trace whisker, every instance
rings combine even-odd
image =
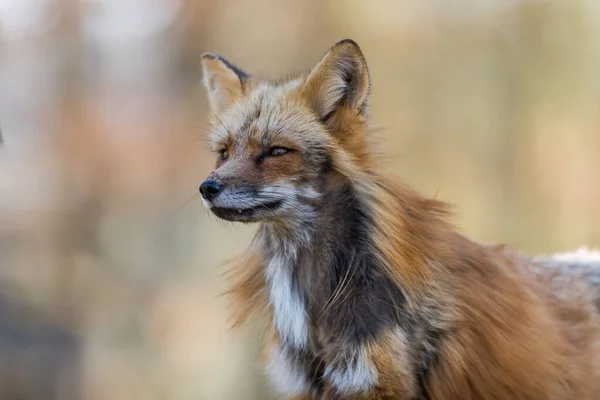
[[[342,280],[334,292],[331,297],[325,304],[322,309],[322,313],[325,313],[336,304],[337,300],[344,294],[346,296],[342,299],[342,303],[349,295],[350,292],[344,293],[348,287],[351,289],[351,281],[352,279],[350,275],[353,271],[353,267],[355,255],[355,253],[352,253],[352,256],[348,264],[347,270]]]
[[[173,216],[182,210],[194,200],[197,199],[200,195],[200,193],[196,193],[188,199],[181,205],[174,210],[163,217],[164,218],[169,218]]]
[[[205,107],[214,117],[225,130],[229,136],[228,140],[226,141],[232,141],[230,140],[234,137],[233,136],[230,131],[229,131],[225,125],[220,119],[215,112],[211,110],[208,106],[203,103],[200,104]]]

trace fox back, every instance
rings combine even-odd
[[[229,270],[235,327],[252,320],[265,329],[264,363],[274,389],[287,399],[554,399],[600,399],[600,254],[591,252],[545,258],[534,258],[510,253],[502,247],[477,244],[457,233],[449,222],[447,205],[420,195],[385,173],[371,147],[368,123],[369,73],[365,58],[355,41],[343,40],[334,45],[309,73],[279,83],[251,76],[218,55],[203,54],[204,83],[208,92],[213,126],[210,131],[211,150],[215,153],[216,167],[200,187],[204,204],[220,219],[259,225],[250,246]]]

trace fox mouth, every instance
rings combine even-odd
[[[280,207],[282,203],[282,199],[277,201],[269,202],[257,205],[253,207],[245,208],[221,207],[213,206],[210,210],[218,217],[225,220],[232,221],[250,222],[258,219],[266,212],[273,211]]]

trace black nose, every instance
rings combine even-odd
[[[201,184],[199,189],[202,196],[203,197],[207,200],[211,200],[217,196],[221,189],[221,187],[217,182],[210,180],[206,180]]]

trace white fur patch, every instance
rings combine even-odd
[[[300,192],[301,196],[305,198],[312,199],[317,199],[321,197],[321,193],[320,193],[313,188],[315,187],[309,186],[305,186]]]
[[[299,396],[306,393],[310,390],[310,386],[307,381],[305,374],[296,367],[284,350],[277,346],[271,355],[269,361],[266,366],[266,372],[269,379],[273,385],[275,390],[281,394],[287,396]]]
[[[538,265],[538,270],[542,271],[547,268],[552,268],[557,272],[553,278],[554,281],[572,280],[574,278],[580,278],[596,286],[600,286],[600,252],[596,251],[592,251],[585,248],[581,248],[571,252],[556,253],[546,257],[535,257],[534,260]]]
[[[591,264],[600,263],[600,251],[592,251],[586,248],[581,248],[577,250],[572,252],[566,252],[553,254],[550,258],[555,261],[571,263],[576,263]]]
[[[268,265],[267,272],[271,287],[270,294],[270,299],[274,312],[274,323],[283,341],[300,349],[306,346],[308,334],[308,330],[307,317],[303,298],[297,287],[294,285],[292,273],[293,273],[292,264],[295,258],[293,255],[286,257],[278,252],[271,260]]]
[[[346,359],[343,359],[336,363],[328,365],[325,370],[324,374],[334,388],[343,395],[348,395],[353,393],[366,392],[370,390],[372,386],[377,384],[378,380],[378,373],[374,365],[362,351],[359,350]]]

